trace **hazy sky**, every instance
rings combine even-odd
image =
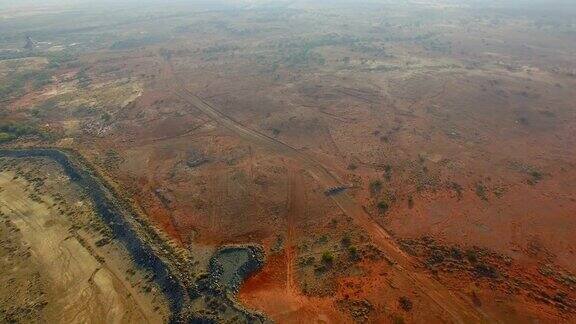
[[[120,5],[133,3],[138,5],[154,3],[164,4],[169,3],[213,3],[244,4],[257,3],[262,4],[276,2],[290,3],[293,2],[305,2],[318,3],[318,0],[0,0],[0,9],[36,6],[47,6],[62,5],[74,7],[74,6],[92,4],[111,4]],[[482,6],[511,7],[528,9],[543,8],[554,6],[559,6],[569,8],[576,8],[576,0],[322,0],[322,4],[328,4],[333,1],[342,3],[348,1],[352,3],[365,2],[376,2],[386,3],[395,2],[404,3],[408,2],[419,3],[450,3],[454,4],[458,3],[476,6]]]

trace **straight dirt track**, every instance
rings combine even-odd
[[[345,192],[341,192],[330,196],[343,212],[350,217],[369,234],[374,243],[386,254],[392,267],[408,286],[421,293],[440,308],[455,323],[494,323],[494,319],[489,319],[486,314],[462,298],[457,296],[433,278],[417,269],[418,263],[402,251],[388,233]],[[337,187],[343,185],[336,175],[310,156],[289,145],[267,135],[247,127],[220,111],[185,87],[184,82],[175,75],[172,65],[169,60],[164,60],[163,69],[163,77],[175,81],[174,94],[182,99],[243,139],[255,145],[266,148],[281,155],[293,158],[301,163],[303,168],[325,189]]]

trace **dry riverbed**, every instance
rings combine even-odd
[[[47,159],[22,159],[0,158],[0,322],[97,323],[144,322],[153,323],[166,322],[170,314],[164,297],[151,279],[151,275],[135,268],[128,254],[120,244],[111,239],[106,227],[97,216],[90,201],[63,173],[57,164]]]

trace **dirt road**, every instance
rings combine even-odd
[[[466,300],[457,296],[433,278],[417,269],[417,262],[402,251],[386,231],[374,220],[345,191],[330,196],[344,213],[349,216],[368,233],[374,242],[387,256],[392,263],[395,270],[410,285],[444,310],[454,323],[474,323],[495,322]],[[299,161],[304,169],[325,189],[343,185],[342,181],[336,175],[306,153],[302,152],[291,146],[256,130],[251,129],[236,121],[190,91],[184,86],[184,82],[174,73],[171,62],[164,60],[163,76],[175,81],[173,90],[175,94],[241,138],[251,143],[268,149],[284,156],[290,157]]]

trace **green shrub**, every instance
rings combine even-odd
[[[0,142],[4,142],[13,140],[19,137],[27,135],[36,135],[42,137],[43,139],[47,139],[49,134],[43,132],[38,129],[34,126],[30,124],[22,123],[9,123],[7,124],[0,125]]]
[[[383,213],[387,212],[389,208],[389,204],[388,203],[384,201],[380,201],[377,205],[378,209]]]
[[[333,254],[329,251],[327,251],[322,254],[322,262],[326,264],[332,264],[334,262],[335,258]]]
[[[352,245],[348,247],[348,253],[349,253],[351,258],[355,260],[361,259],[360,258],[360,253],[357,247]]]

